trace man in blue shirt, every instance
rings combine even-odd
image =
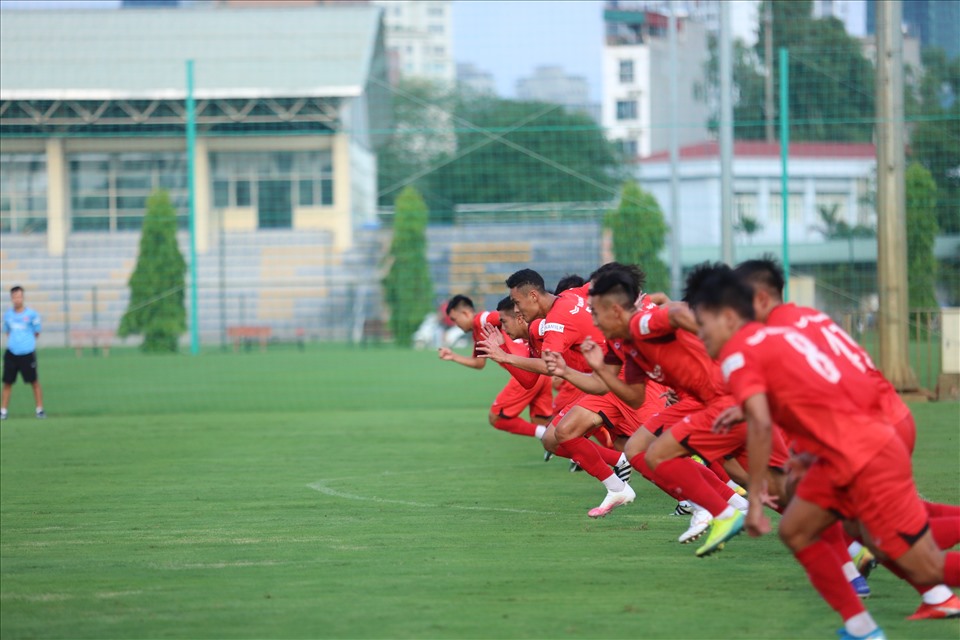
[[[45,418],[42,401],[42,394],[37,372],[36,341],[41,329],[41,321],[38,312],[24,306],[24,289],[16,285],[10,291],[13,308],[6,311],[3,316],[3,330],[7,337],[7,348],[4,354],[2,382],[2,402],[0,402],[0,419],[5,420],[12,387],[19,372],[24,382],[32,386],[36,405],[36,418]]]

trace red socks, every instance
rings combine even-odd
[[[536,432],[536,425],[519,417],[508,418],[506,417],[499,417],[493,425],[497,429],[514,434],[533,437]]]
[[[864,607],[856,593],[845,577],[841,568],[842,563],[831,546],[821,539],[794,554],[797,560],[804,568],[812,585],[829,605],[845,620],[865,611]]]
[[[960,552],[949,552],[945,555],[944,572],[944,582],[947,586],[954,587],[960,587]]]
[[[578,437],[558,444],[556,454],[573,460],[590,475],[602,481],[612,475],[611,464],[606,462],[601,454],[602,447],[582,437]],[[615,464],[621,453],[611,450],[605,450],[616,454]]]
[[[923,504],[930,518],[951,517],[956,518],[960,518],[960,506],[940,503],[935,503],[923,501]]]
[[[701,475],[706,483],[711,486],[726,502],[736,493],[718,474],[715,473],[715,469],[708,468],[705,465],[697,464]]]
[[[849,544],[841,521],[838,521],[820,533],[820,538],[831,547],[836,555],[840,560],[841,566],[850,560],[850,555],[848,550]]]
[[[929,521],[930,529],[937,546],[942,550],[947,550],[960,543],[960,518],[956,517],[932,517]]]
[[[688,500],[694,502],[710,512],[715,517],[725,510],[728,505],[726,501],[711,485],[706,479],[701,469],[714,478],[716,482],[732,493],[712,472],[689,458],[675,458],[661,463],[651,472],[656,484],[678,500]],[[630,462],[636,468],[641,469],[640,463],[650,471],[643,454],[639,454]]]

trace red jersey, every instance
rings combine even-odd
[[[802,450],[815,454],[829,465],[838,486],[844,486],[897,434],[879,412],[865,411],[864,407],[876,406],[878,391],[871,378],[843,359],[837,359],[822,351],[807,337],[795,330],[785,327],[771,327],[753,322],[741,328],[721,350],[721,367],[724,378],[739,405],[758,393],[766,394],[773,421],[797,441]]]
[[[645,394],[645,402],[658,401],[662,402],[662,396],[672,390],[656,381],[651,380],[628,353],[627,343],[619,339],[607,341],[604,359],[605,364],[622,365],[619,378],[629,384],[635,384],[643,381],[646,385]],[[682,399],[689,397],[684,394],[676,394]],[[637,351],[631,345],[630,350]]]
[[[650,379],[675,390],[678,394],[691,396],[704,405],[727,394],[719,367],[709,356],[700,340],[688,331],[674,329],[669,322],[667,309],[647,302],[630,320],[631,339],[623,341],[623,349],[636,366]]]
[[[531,350],[538,358],[543,351],[553,351],[561,354],[567,365],[576,370],[588,373],[593,371],[579,351],[584,339],[588,336],[602,348],[606,342],[604,336],[594,324],[586,299],[572,290],[567,290],[557,297],[542,322],[530,324]]]
[[[486,322],[498,328],[502,327],[498,311],[484,311],[475,315],[473,320],[472,335],[474,343],[473,358],[479,357],[480,353],[477,349],[477,344],[483,339],[482,328]]]
[[[859,370],[872,378],[877,385],[880,393],[881,406],[888,421],[894,424],[909,414],[909,409],[891,384],[876,367],[868,353],[834,322],[830,316],[813,308],[800,307],[792,303],[783,303],[774,308],[770,313],[766,322],[767,326],[791,327],[808,337],[822,351],[833,354],[837,358],[843,357]]]

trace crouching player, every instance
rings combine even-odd
[[[513,434],[541,438],[551,417],[553,397],[550,377],[544,376],[531,378],[529,388],[520,383],[512,374],[510,379],[494,400],[488,416],[489,423],[495,428]],[[472,368],[482,369],[488,360],[480,358],[475,345],[481,341],[485,324],[501,327],[512,340],[526,340],[528,329],[526,324],[515,311],[513,302],[508,298],[501,299],[497,311],[477,313],[471,299],[459,294],[450,299],[447,306],[447,315],[462,331],[471,331],[474,341],[474,354],[470,357],[462,356],[445,347],[439,349],[439,358]],[[521,413],[529,406],[530,422],[521,418]]]

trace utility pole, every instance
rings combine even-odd
[[[905,204],[903,69],[902,24],[902,0],[887,0],[876,4],[877,30],[877,62],[876,85],[877,123],[877,183],[879,317],[880,369],[898,391],[917,389],[917,381],[909,360],[909,330]]]
[[[766,73],[764,84],[765,90],[765,138],[768,143],[775,142],[774,123],[774,94],[773,71],[774,67],[773,52],[773,19],[772,0],[764,0],[763,4],[764,8],[764,49]]]
[[[720,120],[719,125],[721,208],[721,238],[722,252],[721,259],[731,266],[734,262],[732,206],[733,107],[732,102],[732,58],[731,13],[729,2],[722,2],[720,6],[719,68],[720,74]]]
[[[679,142],[678,144],[680,122],[675,120],[670,126],[669,135],[670,181],[670,221],[671,229],[670,244],[672,296],[676,299],[681,298],[682,284],[681,243],[680,238],[681,229],[679,211]],[[677,120],[679,111],[678,80],[677,22],[676,7],[671,5],[668,24],[669,64],[669,101],[671,114]]]

